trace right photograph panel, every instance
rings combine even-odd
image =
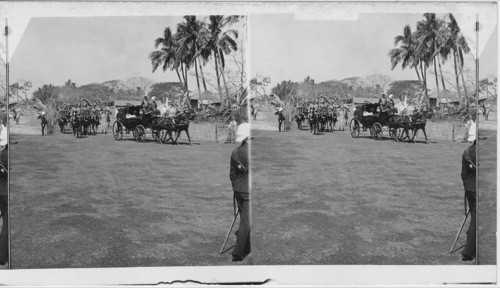
[[[252,136],[252,207],[254,263],[258,265],[292,265],[303,264],[326,265],[453,265],[496,264],[496,111],[498,30],[496,17],[480,21],[480,46],[475,41],[476,14],[436,13],[363,13],[351,18],[319,20],[298,18],[293,14],[257,14],[250,17],[251,100]],[[476,76],[476,58],[480,60],[480,70]]]

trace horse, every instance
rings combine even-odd
[[[418,131],[418,130],[422,130],[424,134],[426,144],[428,141],[425,130],[427,115],[426,111],[422,111],[420,112],[414,113],[414,114],[410,116],[412,123],[411,128],[409,128],[413,131],[413,135],[411,141],[413,142],[414,139]]]
[[[71,125],[73,131],[73,135],[76,139],[79,135],[79,132],[81,124],[80,118],[78,115],[77,111],[73,111],[71,114],[70,120],[69,121]]]
[[[327,116],[325,111],[321,111],[316,115],[318,116],[319,130],[325,132],[325,128],[327,123]]]
[[[388,126],[390,130],[395,131],[392,133],[396,133],[395,138],[395,140],[400,141],[404,140],[403,136],[405,132],[406,133],[406,137],[404,138],[407,138],[409,142],[413,141],[414,140],[410,138],[409,133],[412,127],[412,123],[410,117],[405,115],[390,115],[388,121]],[[401,127],[403,130],[399,136],[397,132]]]
[[[283,111],[284,110],[277,110],[274,114],[278,116],[279,133],[280,131],[281,133],[282,126],[283,121],[284,123],[285,117]]]
[[[333,132],[334,131],[334,127],[337,121],[337,115],[335,111],[333,110],[328,110],[327,114],[326,115],[326,119],[328,130]]]
[[[87,135],[88,135],[89,129],[91,122],[90,116],[90,112],[88,110],[86,111],[82,111],[78,117],[82,134]]]
[[[64,111],[60,111],[59,115],[58,113],[57,121],[60,128],[60,131],[63,135],[65,132],[65,127],[68,123],[68,119],[65,114]]]
[[[312,134],[316,134],[318,129],[318,115],[316,111],[313,111],[309,113],[308,117],[308,121],[310,126],[310,130]]]
[[[301,130],[302,128],[302,124],[305,120],[305,115],[301,113],[302,114],[296,115],[294,115],[294,118],[297,124],[298,130]]]
[[[193,110],[178,114],[172,117],[153,117],[151,121],[151,126],[154,133],[158,133],[159,141],[162,143],[165,143],[172,139],[172,144],[178,144],[177,140],[178,140],[182,131],[185,131],[189,141],[190,146],[191,145],[191,141],[188,129],[189,127],[189,121],[196,119],[196,114]],[[176,139],[174,140],[172,136],[172,132],[176,132]],[[159,133],[164,130],[167,132],[161,137]],[[170,137],[167,139],[167,135]]]
[[[94,111],[90,111],[89,121],[90,131],[95,135],[97,134],[97,130],[99,125],[100,125],[100,118],[99,111],[95,110]]]
[[[157,138],[160,143],[165,143],[169,140],[173,141],[172,132],[175,132],[177,128],[174,119],[171,117],[161,116],[163,117],[155,117],[151,119],[151,127],[154,136],[155,134]],[[169,135],[169,139],[166,139],[167,135]],[[164,136],[159,134],[164,133]],[[165,131],[167,132],[162,132]]]

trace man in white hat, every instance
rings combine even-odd
[[[249,164],[249,143],[252,138],[250,136],[250,123],[243,123],[238,127],[236,141],[242,144],[232,152],[230,160],[230,178],[234,194],[234,199],[237,203],[238,207],[238,211],[234,213],[240,213],[240,222],[239,227],[236,233],[237,238],[235,247],[232,253],[232,261],[241,261],[251,252],[250,235],[250,220],[249,216],[250,206],[250,200],[249,173],[250,169]]]

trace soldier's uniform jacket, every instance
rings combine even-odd
[[[465,191],[469,191],[476,192],[476,167],[475,169],[476,161],[476,144],[473,144],[464,151],[462,158],[462,164],[461,177],[463,181],[464,189]],[[473,164],[472,166],[471,161]]]
[[[249,144],[245,141],[241,146],[235,149],[232,153],[230,160],[230,175],[229,175],[234,191],[250,193],[249,186],[249,147],[248,149]],[[241,167],[240,163],[244,166],[245,167]]]

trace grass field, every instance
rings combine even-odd
[[[353,139],[348,132],[335,132],[322,135],[312,135],[307,131],[294,130],[278,133],[276,118],[269,111],[260,114],[258,120],[253,123],[252,164],[253,173],[252,208],[254,228],[254,263],[258,265],[305,264],[382,264],[393,265],[450,264],[461,265],[474,263],[461,261],[460,251],[450,255],[449,250],[463,218],[463,187],[460,175],[462,153],[469,144],[430,139],[428,143],[396,143],[389,139],[376,141],[369,137],[369,132],[362,132],[359,138]],[[496,254],[495,232],[496,228],[496,131],[480,131],[487,139],[482,142],[480,155],[484,155],[481,170],[479,204],[480,230],[480,264],[495,264]],[[459,245],[465,242],[465,234],[461,235]]]
[[[10,188],[11,236],[11,265],[13,269],[30,268],[113,267],[146,266],[207,265],[232,265],[230,251],[222,256],[218,253],[232,219],[232,191],[229,179],[229,156],[236,145],[196,141],[191,145],[161,145],[154,142],[136,143],[129,134],[121,141],[115,141],[110,133],[76,139],[69,134],[58,134],[42,137],[36,119],[23,117],[20,125],[12,125],[11,140],[19,143],[11,145],[11,184]],[[232,234],[228,247],[234,244],[236,238]],[[248,264],[250,260],[246,260],[241,264]]]

